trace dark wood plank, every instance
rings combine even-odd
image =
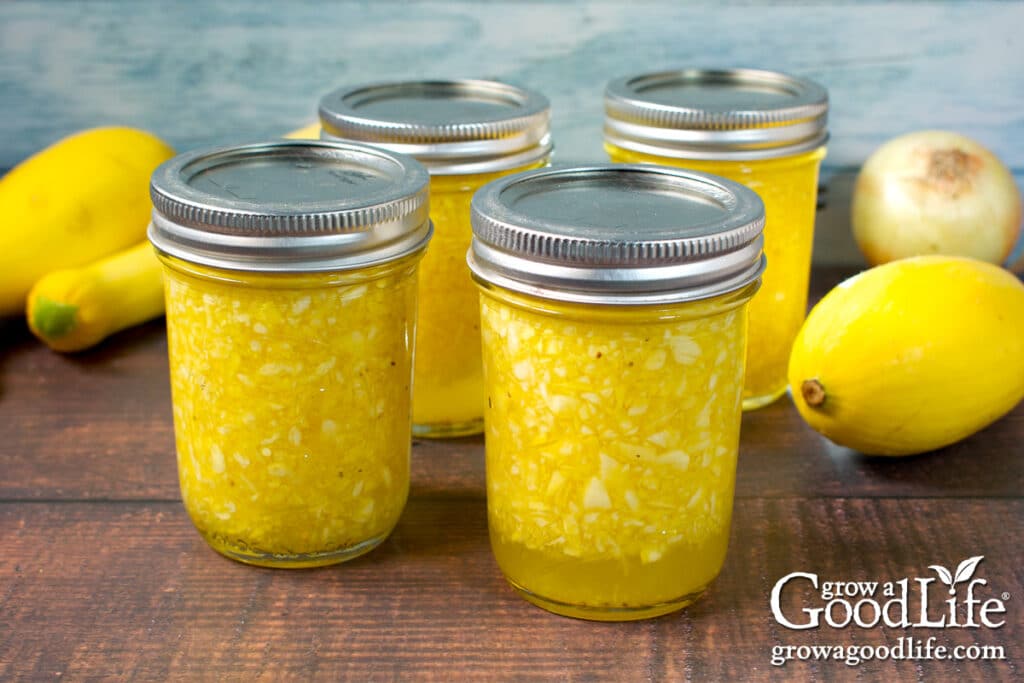
[[[488,549],[484,503],[478,499],[438,498],[412,499],[395,533],[379,550],[343,566],[305,571],[265,570],[226,561],[205,546],[175,503],[0,503],[0,613],[0,680],[84,679],[323,680],[465,679],[482,680],[879,680],[1012,680],[1020,671],[1024,624],[1024,579],[1019,562],[1024,502],[964,500],[741,500],[737,506],[731,549],[724,572],[706,597],[681,613],[648,622],[600,624],[555,617],[518,599],[503,582]],[[951,566],[975,554],[987,556],[976,574],[990,581],[979,596],[1009,592],[1007,624],[999,629],[905,631],[891,628],[791,631],[774,623],[767,601],[774,581],[793,571],[816,572],[824,580],[890,581],[907,576],[934,576],[927,565]],[[976,643],[1005,646],[1007,662],[870,662],[854,668],[835,661],[770,664],[773,645],[891,645],[900,635],[934,636],[944,645]],[[817,604],[813,595],[796,587],[784,594],[788,611]]]
[[[21,321],[6,321],[0,332],[4,345],[0,354],[0,498],[26,498],[173,499],[178,496],[164,325],[162,319],[124,332],[85,353],[66,355],[54,353],[30,336]]]
[[[162,320],[130,330],[85,353],[68,356],[53,353],[30,338],[21,321],[6,321],[0,328],[0,435],[0,500],[96,499],[103,500],[178,500],[172,428],[165,339]],[[787,398],[744,417],[737,496],[1018,496],[1024,487],[1024,405],[985,432],[943,451],[909,459],[866,458],[831,444],[808,428]],[[418,442],[414,449],[414,485],[424,494],[482,496],[483,486],[483,455],[482,438],[439,442]],[[813,299],[854,271],[834,268],[815,270]]]
[[[787,396],[770,406],[743,416],[740,457],[737,470],[737,497],[831,496],[928,497],[958,496],[1019,497],[1024,489],[1024,403],[990,427],[961,442],[937,451],[910,457],[869,457],[832,443],[812,430],[802,419]]]

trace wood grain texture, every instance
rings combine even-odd
[[[164,320],[128,330],[85,354],[57,355],[30,336],[22,321],[8,321],[0,329],[3,341],[0,351],[0,463],[0,498],[111,498],[174,499],[178,497]]]
[[[315,570],[279,571],[249,567],[221,558],[203,543],[178,500],[165,341],[161,320],[119,335],[92,352],[71,357],[53,354],[30,338],[19,320],[0,323],[0,680],[266,680],[510,680],[629,681],[778,680],[841,681],[1022,680],[1024,580],[1020,549],[1024,543],[1024,405],[987,430],[944,451],[906,459],[868,458],[831,445],[809,429],[786,399],[744,417],[732,538],[725,569],[706,597],[679,614],[636,624],[597,624],[555,617],[522,601],[507,587],[489,552],[481,438],[414,443],[411,497],[396,531],[379,549],[346,565]],[[977,554],[986,556],[976,575],[988,580],[981,597],[1009,594],[1004,628],[962,630],[857,628],[790,631],[776,624],[767,601],[775,581],[794,571],[815,572],[825,581],[882,581],[935,576],[929,565],[952,566]],[[781,667],[771,665],[773,647],[821,645],[891,645],[907,634],[948,646],[976,644],[1005,647],[1006,660],[985,662],[889,661],[850,666],[840,661],[792,661]],[[806,586],[796,586],[783,597],[787,615],[822,603]],[[812,301],[851,273],[849,269],[817,269],[812,279]]]
[[[928,128],[952,129],[980,140],[1009,165],[1024,188],[1024,73],[1021,69],[1017,30],[1024,22],[1023,3],[991,2],[730,2],[647,0],[636,7],[612,0],[581,3],[565,0],[520,3],[509,0],[404,3],[354,0],[327,5],[309,0],[280,4],[269,0],[160,3],[89,2],[71,3],[24,0],[0,4],[0,140],[0,172],[49,144],[80,129],[104,125],[130,125],[153,131],[181,151],[201,146],[275,137],[314,120],[319,97],[337,86],[373,81],[418,78],[495,78],[533,87],[550,97],[557,161],[571,163],[605,162],[602,144],[603,88],[611,77],[694,66],[772,68],[816,79],[828,87],[831,99],[829,152],[822,177],[832,186],[827,210],[820,217],[816,263],[855,264],[863,262],[849,237],[849,176],[883,142],[901,133]],[[1024,239],[1015,254],[1024,255]]]
[[[19,321],[8,321],[0,331],[6,340],[0,355],[0,435],[0,500],[179,500],[163,321],[126,331],[89,353],[67,356],[52,353],[29,336]],[[1019,496],[1024,487],[1024,461],[1021,443],[1024,426],[1024,404],[984,432],[940,452],[907,459],[868,458],[832,444],[805,425],[789,400],[785,398],[768,407],[744,416],[737,487],[737,497],[893,496]],[[413,493],[441,497],[483,495],[483,443],[481,437],[458,440],[416,442],[413,451]],[[853,272],[849,269],[815,269],[812,285],[812,302]]]
[[[882,140],[919,128],[953,128],[991,145],[1013,168],[1024,169],[1023,90],[1017,29],[1024,21],[1024,4],[1000,2],[730,2],[650,0],[635,6],[609,0],[582,3],[566,0],[520,3],[508,0],[401,3],[358,0],[324,5],[313,0],[281,4],[266,0],[163,3],[92,2],[84,4],[27,0],[0,4],[0,94],[4,102],[0,168],[9,167],[42,146],[83,127],[124,123],[152,130],[183,150],[201,145],[279,135],[314,119],[319,97],[339,85],[394,78],[485,77],[526,84],[548,94],[553,106],[553,135],[561,160],[602,161],[603,88],[609,78],[686,66],[751,67],[788,71],[818,80],[829,88],[832,102],[829,164],[857,167]]]
[[[730,554],[725,569],[706,597],[683,612],[646,623],[600,624],[555,617],[522,601],[505,585],[489,553],[483,500],[413,498],[391,539],[373,553],[348,564],[319,570],[280,571],[251,568],[223,559],[204,546],[178,504],[0,504],[0,606],[8,628],[0,632],[0,680],[44,680],[97,678],[131,680],[568,680],[591,681],[728,680],[943,680],[957,673],[966,680],[1012,680],[1020,672],[1021,610],[1011,603],[1006,625],[1000,629],[925,631],[943,644],[1003,644],[1010,658],[999,662],[869,662],[855,668],[835,661],[769,664],[773,645],[889,645],[903,631],[888,629],[822,629],[806,632],[787,631],[773,622],[767,599],[773,582],[793,571],[815,572],[824,580],[886,580],[931,575],[927,563],[950,564],[979,553],[987,557],[977,572],[993,589],[1024,597],[1024,583],[1012,550],[1024,543],[1022,501],[932,500],[743,500],[737,504]],[[815,605],[814,596],[798,587],[786,593],[786,610]]]

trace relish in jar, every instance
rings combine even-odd
[[[760,294],[751,302],[744,407],[750,410],[772,402],[787,391],[786,373],[790,349],[805,316],[812,249],[819,165],[825,154],[828,95],[824,88],[811,81],[772,72],[745,70],[688,70],[621,78],[610,83],[606,91],[605,148],[615,162],[662,164],[717,174],[748,186],[759,194],[766,208],[765,251],[769,267],[764,276]]]
[[[728,544],[740,423],[746,335],[746,304],[756,292],[763,267],[762,246],[763,205],[746,187],[713,176],[647,166],[602,166],[589,168],[532,171],[485,186],[473,201],[474,242],[468,260],[479,285],[486,388],[486,465],[489,526],[493,551],[506,578],[526,599],[558,614],[600,620],[640,619],[676,610],[695,600],[720,572]]]
[[[471,239],[470,204],[473,193],[481,186],[500,177],[544,165],[551,151],[548,101],[542,95],[498,82],[462,80],[381,83],[341,88],[325,96],[319,105],[324,138],[357,140],[414,156],[426,166],[431,176],[430,191],[431,216],[436,232],[421,265],[413,412],[416,437],[453,437],[481,432],[484,396],[480,351],[479,311],[476,294],[464,258]]]
[[[180,483],[184,505],[199,532],[216,551],[243,562],[277,567],[308,567],[344,561],[372,549],[390,533],[404,507],[409,484],[411,382],[417,265],[430,235],[426,171],[412,159],[362,146],[297,140],[200,151],[175,157],[155,172],[152,185],[154,212],[150,235],[164,266],[171,386]]]

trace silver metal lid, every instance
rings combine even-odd
[[[614,164],[589,167],[542,169],[509,176],[484,185],[473,197],[471,214],[474,236],[467,260],[477,279],[527,294],[563,301],[627,305],[677,302],[701,299],[736,290],[757,280],[764,269],[763,244],[764,206],[756,193],[740,184],[708,174],[651,165]]]
[[[324,96],[320,101],[319,114],[324,138],[361,141],[413,156],[426,165],[431,173],[444,174],[484,173],[511,169],[541,161],[551,153],[552,145],[549,130],[550,111],[548,99],[539,93],[498,82],[477,80],[444,80],[377,83],[340,88]]]
[[[716,70],[690,69],[621,78],[608,83],[605,93],[605,141],[636,152],[665,156],[698,159],[726,158],[739,160],[780,157],[817,148],[827,141],[828,94],[825,88],[810,80],[775,72],[744,69]]]
[[[198,150],[176,156],[155,169],[149,188],[154,208],[148,237],[158,250],[182,260],[225,269],[266,272],[310,272],[348,269],[390,261],[424,248],[432,233],[428,215],[428,173],[414,159],[365,145],[307,140],[281,140],[272,142]]]

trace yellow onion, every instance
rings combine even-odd
[[[875,265],[916,255],[937,254],[969,257],[1001,265],[1011,253],[1021,229],[1021,198],[1011,173],[993,153],[972,139],[953,132],[930,130],[900,136],[882,145],[866,161],[857,179],[852,198],[852,227],[858,246],[870,264]]]

